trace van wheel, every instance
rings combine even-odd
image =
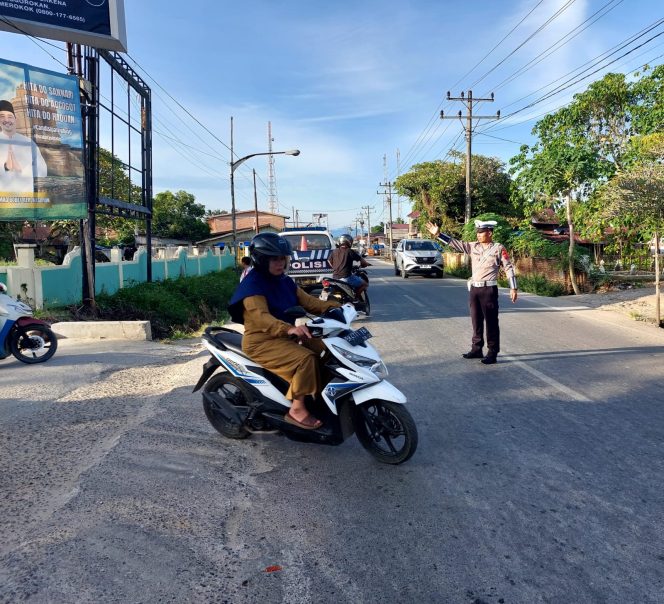
[[[394,271],[396,276],[400,275],[399,274],[399,269],[398,269],[396,261],[395,260],[394,267]]]

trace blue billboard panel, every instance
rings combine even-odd
[[[0,220],[45,220],[81,218],[87,216],[82,126],[78,78],[22,64],[0,60]]]
[[[22,33],[115,50],[126,51],[126,38],[123,0],[16,0],[10,1],[0,0],[0,29],[17,33]]]

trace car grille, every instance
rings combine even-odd
[[[435,258],[431,257],[429,258],[418,258],[417,261],[420,264],[434,264],[435,260]]]

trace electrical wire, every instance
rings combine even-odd
[[[616,0],[610,0],[597,11],[560,39],[520,68],[497,85],[491,88],[494,92],[500,89],[507,84],[513,81],[562,48],[583,32],[620,5],[625,0],[619,0],[615,4]],[[606,9],[608,9],[592,21],[590,20]],[[578,28],[587,23],[587,25],[581,29]]]
[[[403,163],[416,163],[415,159],[410,159],[411,154],[421,141],[425,138],[435,123],[439,124],[438,119],[440,110],[446,107],[450,107],[450,102],[446,106],[443,100],[437,108],[433,115],[429,120],[424,130],[418,137],[414,143],[404,156]],[[452,89],[461,81],[465,78],[498,48],[525,20],[542,4],[544,0],[539,0],[535,6],[488,52],[485,56],[451,86]],[[435,130],[429,137],[427,141],[428,143],[435,134]],[[434,145],[440,138],[440,137],[431,144]]]
[[[470,88],[474,87],[482,81],[526,44],[540,33],[574,3],[577,0],[568,0],[566,3],[521,43],[500,61],[482,76],[471,84]]]
[[[41,46],[37,40],[43,43],[58,49],[58,50],[62,50],[62,48],[50,42],[37,37],[30,34],[6,18],[0,15],[0,20],[4,23],[15,29],[20,33],[26,36],[36,45],[56,62],[62,66],[69,72],[69,67],[64,63],[51,54],[50,52]]]

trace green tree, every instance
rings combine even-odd
[[[410,171],[398,177],[395,183],[395,188],[398,194],[410,198],[413,203],[413,209],[420,212],[420,227],[429,220],[439,224],[445,232],[457,234],[464,219],[465,209],[465,155],[454,151],[451,155],[455,161],[443,161],[439,160],[414,165]],[[515,217],[520,215],[520,209],[511,202],[511,179],[504,169],[504,165],[499,159],[478,155],[472,157],[473,169],[471,188],[472,194],[473,214],[492,212],[504,216]]]
[[[175,193],[169,191],[161,192],[154,196],[153,203],[153,235],[162,237],[195,241],[206,238],[210,232],[209,225],[204,221],[205,211],[205,206],[195,202],[195,196],[185,191],[181,190]]]
[[[587,182],[596,178],[599,167],[596,154],[591,146],[580,141],[576,144],[572,144],[559,134],[565,127],[554,113],[536,124],[533,132],[539,139],[537,143],[531,147],[525,145],[521,148],[520,153],[511,160],[512,168],[516,175],[516,184],[530,201],[529,207],[532,212],[541,209],[542,202],[548,203],[553,196],[564,200],[565,210],[569,231],[568,270],[574,293],[580,293],[575,277],[574,256],[574,225],[572,208],[574,192],[582,196]]]
[[[106,197],[138,205],[141,205],[141,187],[133,184],[130,179],[128,170],[121,160],[106,149],[99,148],[99,193],[101,197]],[[96,221],[97,228],[102,234],[98,241],[105,245],[112,245],[118,243],[132,243],[134,239],[134,232],[137,225],[136,220],[102,214],[97,214]],[[79,222],[70,220],[59,220],[51,223],[51,232],[54,237],[67,237],[72,245],[80,243]]]
[[[618,172],[614,177],[603,189],[601,197],[605,203],[605,213],[610,216],[628,215],[638,217],[644,230],[652,236],[647,243],[654,242],[656,296],[656,323],[661,327],[660,298],[660,266],[659,259],[661,251],[659,245],[664,226],[664,134],[656,134],[641,138],[635,146],[639,151],[638,158],[629,169]]]

